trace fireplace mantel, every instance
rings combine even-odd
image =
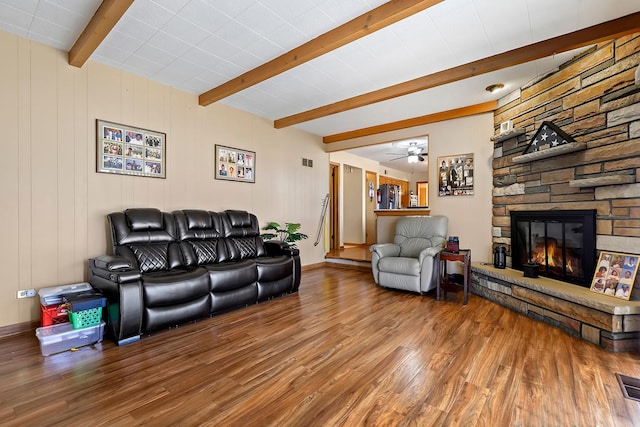
[[[611,351],[640,351],[640,301],[629,301],[606,295],[596,293],[586,288],[552,279],[542,277],[534,278],[526,278],[521,271],[510,269],[497,269],[492,266],[479,263],[472,263],[472,292],[530,317],[543,321],[561,329],[569,334],[583,339]]]
[[[521,155],[513,157],[512,161],[515,164],[525,163],[548,158],[554,157],[579,151],[586,150],[587,146],[585,143],[576,142],[573,142],[551,148]]]

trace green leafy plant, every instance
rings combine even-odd
[[[309,238],[306,234],[299,232],[301,224],[297,223],[285,223],[283,228],[278,222],[270,222],[262,229],[270,232],[261,234],[261,237],[265,240],[272,240],[274,239],[289,243],[293,248],[297,247],[295,242]]]

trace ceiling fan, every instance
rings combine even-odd
[[[407,143],[401,145],[407,147],[407,154],[396,158],[390,159],[390,161],[401,160],[399,159],[407,158],[408,163],[415,163],[424,161],[425,159],[422,154],[423,148],[418,142],[414,141]],[[398,153],[386,153],[389,154],[400,154]],[[400,144],[397,145],[400,146]]]

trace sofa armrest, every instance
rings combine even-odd
[[[285,242],[277,240],[269,240],[264,242],[267,254],[267,255],[272,256],[282,255],[297,256],[299,255],[299,249],[293,247],[289,244]]]
[[[141,275],[140,271],[131,265],[130,261],[123,257],[117,256],[106,255],[95,258],[89,260],[89,270],[95,275],[115,283],[126,283],[136,281],[140,279]]]
[[[108,330],[118,345],[124,344],[138,340],[142,330],[142,318],[143,308],[141,274],[137,268],[127,267],[127,258],[108,256],[103,256],[89,260],[89,281],[94,288],[100,290],[107,299],[107,311]]]
[[[392,243],[385,243],[381,244],[375,244],[370,246],[370,251],[375,254],[380,258],[391,256],[391,257],[395,257],[399,256],[400,252],[400,246],[396,244]]]
[[[133,268],[131,261],[121,256],[104,255],[93,259],[93,264],[95,268],[111,271],[129,270]]]

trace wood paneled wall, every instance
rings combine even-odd
[[[269,121],[218,103],[205,108],[198,106],[197,96],[90,61],[81,68],[71,67],[64,52],[0,31],[0,118],[2,125],[0,144],[4,161],[0,171],[0,236],[0,269],[3,273],[0,289],[0,327],[39,319],[39,298],[16,299],[16,290],[68,284],[87,280],[87,259],[107,252],[106,214],[132,207],[154,207],[164,210],[191,208],[212,210],[245,209],[255,213],[263,225],[268,221],[302,223],[302,231],[312,236],[317,228],[323,198],[328,190],[328,159],[321,138],[295,129],[275,130]],[[167,133],[167,179],[158,179],[96,173],[95,122],[97,118]],[[255,184],[214,180],[214,144],[220,144],[256,152]],[[313,238],[300,243],[303,264],[316,264],[324,259],[323,245],[313,247]],[[313,159],[314,168],[301,166],[301,157]]]

